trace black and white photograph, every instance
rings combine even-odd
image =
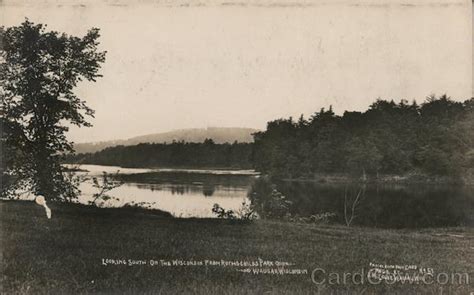
[[[467,294],[474,295],[474,180],[473,1],[467,0],[0,0],[0,294]]]

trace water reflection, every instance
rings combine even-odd
[[[410,228],[473,225],[474,221],[474,188],[470,186],[444,185],[366,185],[362,196],[355,210],[354,224],[364,226],[390,228]],[[303,182],[278,182],[277,187],[293,202],[292,213],[307,216],[313,214],[328,212],[337,213],[337,222],[344,223],[344,197],[353,199],[360,189],[360,185],[326,184]]]
[[[243,201],[247,199],[247,192],[254,174],[246,171],[234,172],[228,175],[219,170],[216,174],[211,169],[207,173],[190,171],[158,171],[154,170],[144,171],[139,169],[135,170],[127,169],[127,174],[121,173],[117,176],[125,183],[120,187],[114,189],[108,194],[119,199],[118,201],[108,201],[104,206],[118,207],[128,203],[145,204],[151,207],[167,211],[178,217],[215,217],[211,210],[216,202],[226,209],[235,210],[239,209]],[[80,201],[86,203],[91,199],[96,190],[92,187],[92,183],[88,181],[80,185],[81,192]],[[116,172],[118,167],[111,168],[95,165],[84,165],[80,167],[88,170],[87,175],[100,175],[103,171]]]
[[[256,174],[243,171],[226,174],[221,171],[215,173],[211,170],[198,172],[183,170],[178,171],[168,169],[163,171],[139,169],[121,169],[120,177],[126,184],[111,191],[110,194],[120,200],[108,202],[106,206],[122,206],[127,203],[149,203],[152,207],[167,211],[176,216],[191,217],[215,217],[211,209],[216,202],[226,209],[238,210],[243,201],[247,200],[247,194]],[[474,224],[474,186],[446,185],[377,185],[371,184],[364,186],[364,192],[354,211],[355,217],[352,224],[361,226],[391,228],[413,228],[455,226],[465,225],[470,226]],[[344,225],[344,200],[353,198],[361,188],[360,185],[332,184],[308,182],[289,182],[281,181],[276,183],[278,189],[292,201],[291,213],[303,216],[329,212],[336,214],[335,221]],[[86,203],[96,191],[89,181],[80,185],[82,192],[79,200]],[[89,170],[88,175],[100,175],[101,171],[116,172],[118,167],[108,167],[93,165],[84,165],[80,167]]]
[[[200,193],[204,196],[209,197],[213,196],[216,190],[216,189],[229,192],[234,191],[240,191],[243,189],[247,190],[248,185],[246,186],[238,187],[221,185],[207,184],[171,184],[161,184],[139,183],[133,183],[138,189],[157,191],[169,190],[172,194],[181,195],[185,195],[189,193],[193,193],[195,194]],[[128,183],[129,185],[132,183]]]
[[[202,189],[203,195],[207,197],[212,196],[214,194],[216,187],[217,186],[210,184],[206,184],[208,185],[204,185]]]

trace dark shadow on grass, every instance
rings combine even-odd
[[[172,213],[157,209],[149,209],[136,206],[131,206],[127,205],[122,207],[114,208],[105,208],[89,205],[74,203],[66,203],[56,202],[47,204],[51,208],[53,219],[60,217],[72,217],[76,216],[87,217],[101,217],[134,216],[141,215],[166,218],[173,218]],[[33,201],[11,200],[0,200],[0,204],[6,204],[7,202],[15,207],[21,208],[22,206],[25,209],[33,207],[39,210],[44,210],[41,207],[36,205]]]

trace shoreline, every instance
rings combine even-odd
[[[394,174],[380,174],[376,176],[369,175],[365,180],[360,177],[356,177],[346,173],[327,173],[329,174],[315,173],[312,177],[306,176],[296,178],[280,177],[270,177],[276,181],[297,182],[332,183],[336,184],[341,183],[356,183],[379,184],[424,184],[457,185],[474,185],[474,172],[469,171],[466,176],[437,176],[420,173],[409,173],[400,175]],[[65,165],[90,165],[108,167],[116,167],[126,169],[147,169],[151,171],[132,173],[123,173],[121,174],[164,173],[170,172],[177,173],[221,174],[225,176],[227,171],[229,175],[244,175],[260,177],[267,174],[253,169],[230,167],[191,167],[187,166],[165,167],[133,167],[117,166],[94,164],[86,164],[62,163]],[[77,169],[77,173],[87,171],[87,169]],[[220,173],[211,173],[212,171]]]
[[[429,185],[467,185],[469,186],[474,185],[474,178],[472,177],[435,176],[431,176],[424,174],[389,175],[380,175],[377,177],[369,177],[365,180],[360,177],[354,177],[347,174],[315,174],[312,178],[308,177],[290,178],[275,178],[275,180],[279,180],[287,182],[306,182],[335,184],[348,183],[384,184],[398,184],[409,185],[414,184]]]

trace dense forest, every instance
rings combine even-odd
[[[253,167],[251,159],[252,153],[252,143],[232,143],[217,144],[211,139],[207,139],[202,143],[187,143],[182,141],[169,143],[143,143],[131,146],[120,146],[110,147],[98,152],[74,155],[67,156],[66,162],[72,163],[95,164],[128,167],[175,167],[198,168],[224,168],[249,169]]]
[[[208,138],[204,143],[175,142],[168,144],[140,144],[132,146],[116,146],[91,154],[81,154],[67,158],[69,162],[74,162],[131,167],[191,167],[254,168],[258,171],[279,178],[289,178],[310,177],[316,174],[342,174],[366,177],[376,177],[380,174],[403,175],[410,173],[415,174],[449,176],[459,176],[474,171],[474,99],[456,102],[445,96],[438,98],[430,97],[420,105],[403,100],[397,103],[393,101],[377,100],[364,112],[345,111],[342,116],[336,115],[330,106],[329,110],[322,109],[306,120],[302,115],[297,121],[292,118],[275,120],[268,123],[266,130],[254,134],[255,143],[216,144]]]
[[[377,100],[364,112],[346,112],[341,116],[336,115],[331,108],[316,113],[308,119],[301,118],[295,122],[292,118],[276,120],[268,123],[266,131],[255,133],[254,156],[254,165],[258,171],[282,178],[292,178],[310,176],[316,173],[343,173],[364,176],[387,174],[403,175],[408,173],[459,176],[474,168],[474,99],[458,102],[453,101],[445,95],[439,98],[430,97],[421,105],[402,100],[398,104],[393,101]]]

